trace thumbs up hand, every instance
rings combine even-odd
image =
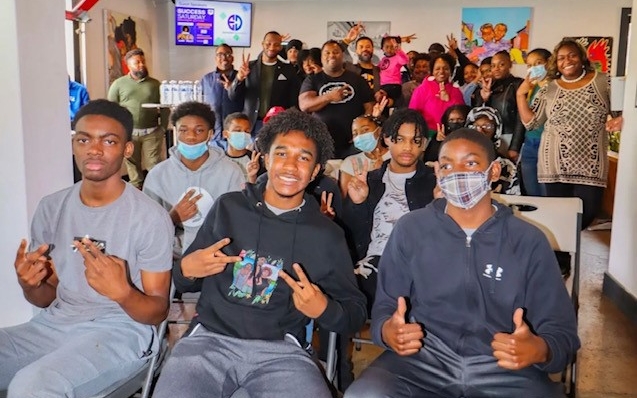
[[[526,323],[523,318],[524,312],[522,308],[517,308],[513,315],[513,321],[515,328],[512,334],[506,333],[496,333],[491,344],[493,350],[493,354],[498,360],[498,365],[503,368],[511,370],[517,370],[525,368],[534,364],[546,362],[550,357],[549,349],[547,344],[544,339],[534,334]]]
[[[405,320],[407,309],[406,301],[403,297],[399,297],[397,303],[397,308],[393,315],[382,326],[381,334],[384,342],[399,355],[406,356],[417,353],[423,346],[424,333],[421,325],[417,323],[407,323]]]

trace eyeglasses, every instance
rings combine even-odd
[[[228,58],[232,57],[233,54],[231,53],[216,53],[216,57],[219,58]]]
[[[483,125],[473,124],[472,124],[467,127],[483,132],[493,132],[495,129],[495,125],[491,123],[487,123],[489,124],[481,124]]]

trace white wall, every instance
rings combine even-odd
[[[2,88],[0,92],[0,108],[2,112],[2,130],[0,140],[3,150],[0,159],[0,170],[4,171],[0,183],[0,278],[2,285],[0,292],[0,327],[25,322],[32,314],[31,307],[24,299],[16,277],[13,265],[20,238],[28,238],[29,224],[38,202],[44,196],[71,184],[72,178],[69,119],[68,114],[68,88],[66,66],[64,30],[64,3],[59,1],[41,0],[1,0],[0,5],[0,52],[4,57],[0,65]],[[50,18],[58,14],[60,18]]]
[[[621,136],[621,140],[613,216],[613,225],[611,237],[611,246],[608,273],[629,293],[637,299],[637,247],[636,243],[637,235],[637,206],[635,206],[635,195],[637,191],[637,141],[637,109],[636,105],[637,81],[637,71],[635,67],[637,63],[637,30],[634,25],[631,31],[629,56],[627,67],[623,114],[624,118],[624,126]],[[633,10],[637,10],[637,0],[633,0]]]
[[[358,0],[323,1],[273,1],[253,0],[254,8],[252,31],[252,47],[244,50],[254,59],[261,49],[260,43],[265,32],[272,30],[291,34],[292,38],[300,39],[310,46],[320,46],[326,39],[326,24],[328,20],[347,20],[390,21],[393,34],[417,34],[418,40],[403,46],[407,50],[425,51],[431,43],[436,41],[446,44],[445,36],[450,33],[460,37],[460,21],[463,7],[486,7],[529,6],[533,8],[530,48],[543,47],[550,49],[565,35],[614,36],[613,52],[616,57],[620,20],[621,7],[631,7],[632,0],[607,0],[602,3],[598,0],[453,0],[437,1],[395,0],[390,2],[375,0],[362,1]],[[164,10],[159,14],[159,33],[166,41],[170,66],[168,72],[171,79],[198,79],[213,68],[213,48],[174,46],[174,5],[169,1],[157,5]],[[242,49],[235,49],[235,64],[240,63]]]

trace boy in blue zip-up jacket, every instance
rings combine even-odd
[[[499,177],[500,167],[490,140],[473,129],[460,129],[448,136],[442,144],[437,169],[438,183],[444,197],[421,209],[403,216],[396,225],[383,253],[379,270],[377,294],[372,313],[372,333],[374,341],[387,349],[348,390],[345,397],[495,397],[564,397],[561,386],[548,378],[549,373],[563,371],[579,347],[575,314],[548,241],[540,230],[514,216],[511,210],[491,200],[489,193],[490,183]]]

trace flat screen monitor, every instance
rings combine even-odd
[[[234,47],[251,47],[252,4],[248,2],[234,2],[199,0],[175,0],[175,45],[202,46],[216,46],[224,43]]]

